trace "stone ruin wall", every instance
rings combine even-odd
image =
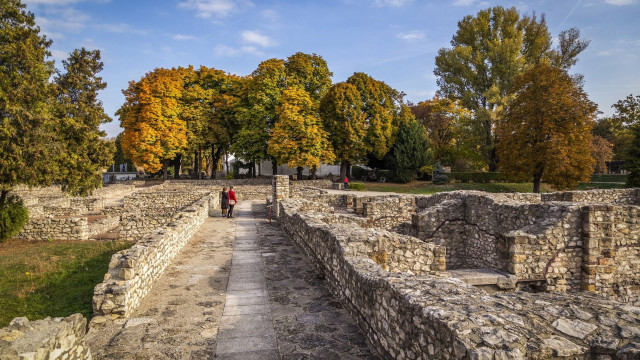
[[[547,293],[508,292],[490,295],[457,279],[449,279],[430,262],[430,271],[422,271],[415,274],[389,266],[387,271],[375,262],[370,251],[380,249],[376,242],[390,233],[383,230],[358,229],[325,223],[326,212],[316,213],[311,209],[326,210],[326,205],[317,206],[304,204],[304,200],[291,199],[281,201],[279,208],[279,220],[282,226],[305,251],[316,266],[323,271],[333,291],[345,304],[374,347],[384,358],[407,359],[451,358],[464,359],[551,359],[556,358],[631,359],[640,355],[640,309],[624,305],[588,294],[579,296]],[[432,245],[420,258],[436,258],[437,245]]]
[[[87,322],[81,314],[75,314],[65,318],[48,318],[31,322],[25,317],[14,318],[7,327],[0,329],[0,359],[4,360],[49,359],[80,360],[91,360],[92,356],[89,348],[84,339]]]
[[[136,188],[132,185],[112,185],[102,188],[96,189],[90,197],[71,197],[63,193],[59,186],[29,189],[25,187],[20,187],[15,190],[16,194],[22,198],[29,211],[29,220],[23,229],[17,234],[17,238],[29,240],[88,240],[94,236],[118,226],[119,214],[106,213],[101,216],[95,216],[102,213],[105,207],[105,203],[108,198],[122,196],[133,193]]]
[[[113,255],[110,262],[108,271],[103,282],[94,289],[93,305],[95,318],[91,322],[96,324],[122,317],[129,317],[150,290],[155,282],[162,274],[169,264],[209,215],[209,195],[207,194],[200,199],[173,216],[164,228],[146,235],[129,249],[123,250]]]

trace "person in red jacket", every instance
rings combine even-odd
[[[349,180],[347,176],[345,176],[344,179],[344,189],[349,189]]]
[[[227,194],[228,198],[228,202],[229,208],[227,218],[233,218],[233,211],[234,207],[237,203],[237,201],[235,193],[233,189],[233,186],[230,186],[230,190]]]

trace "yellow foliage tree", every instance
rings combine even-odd
[[[298,168],[298,175],[301,175],[301,168],[307,166],[313,174],[321,163],[330,163],[334,161],[335,157],[328,138],[328,134],[322,127],[322,123],[318,115],[317,105],[305,90],[297,87],[293,87],[284,91],[280,97],[279,103],[276,109],[278,116],[278,120],[271,133],[268,148],[268,154],[277,159],[278,163],[287,163],[290,168]]]
[[[581,87],[565,70],[542,63],[534,67],[514,80],[513,99],[506,108],[503,120],[498,123],[497,131],[499,136],[498,151],[501,172],[514,179],[532,179],[534,184],[534,192],[539,192],[542,179],[560,189],[575,187],[579,182],[589,180],[595,162],[591,155],[591,131],[593,127],[597,105],[590,101]]]
[[[165,69],[159,68],[147,74],[137,82],[130,82],[128,88],[123,91],[125,102],[116,113],[120,118],[121,125],[124,129],[122,140],[123,151],[136,165],[144,167],[146,171],[154,172],[164,169],[163,178],[167,179],[167,164],[187,147],[187,128],[186,123],[181,117],[180,99],[183,88],[183,73],[178,69]]]

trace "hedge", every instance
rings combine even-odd
[[[364,183],[350,182],[349,185],[349,189],[352,190],[360,191],[365,189],[365,187]]]
[[[618,174],[594,174],[591,178],[591,182],[608,183],[626,183],[627,177],[626,173],[625,175]]]
[[[477,183],[482,183],[497,182],[504,181],[500,173],[496,172],[451,172],[446,175],[451,179],[466,183],[470,182]]]

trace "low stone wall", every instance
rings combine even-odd
[[[97,285],[94,290],[93,307],[95,316],[91,324],[96,324],[118,318],[130,316],[152,287],[155,282],[208,216],[209,212],[209,195],[207,194],[190,206],[182,210],[171,218],[169,223],[162,229],[147,235],[129,249],[121,251],[113,255],[110,262],[108,271],[103,282]]]
[[[628,205],[640,205],[638,189],[634,187],[629,189],[607,189],[599,190],[577,191],[570,191],[546,193],[541,195],[542,201],[548,202],[551,201],[574,202],[601,203]]]
[[[0,360],[22,360],[31,359],[36,360],[55,359],[78,360],[91,360],[92,356],[89,348],[83,339],[86,333],[87,320],[80,314],[75,314],[65,318],[48,318],[31,322],[25,317],[14,318],[8,327],[0,329]]]
[[[46,218],[30,219],[24,227],[16,236],[16,238],[28,240],[44,241],[51,240],[87,240],[89,237],[89,226],[87,217],[69,217],[67,218]]]
[[[356,230],[329,225],[322,221],[322,215],[298,211],[302,200],[282,200],[279,207],[280,223],[309,256],[310,260],[323,271],[333,291],[344,303],[373,346],[384,358],[401,359],[425,359],[432,358],[455,359],[550,359],[554,358],[627,359],[636,358],[640,352],[640,309],[589,295],[575,296],[558,294],[513,292],[490,295],[459,280],[430,275],[426,271],[419,276],[404,272],[388,272],[374,262],[367,246],[372,230]],[[370,234],[364,238],[359,234]]]

